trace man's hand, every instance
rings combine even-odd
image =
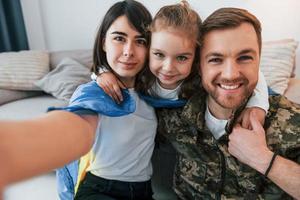
[[[124,89],[126,88],[120,80],[118,80],[112,72],[106,72],[99,75],[96,80],[97,84],[103,89],[106,94],[107,94],[118,103],[120,103],[123,101],[123,97],[120,88]]]
[[[273,154],[268,148],[266,143],[265,132],[261,124],[258,120],[254,113],[250,113],[249,118],[250,122],[249,126],[253,128],[251,130],[241,127],[238,123],[234,128],[232,132],[229,136],[229,140],[228,149],[229,153],[235,157],[240,161],[246,164],[255,169],[261,173],[264,174],[269,164]]]
[[[265,110],[262,109],[258,107],[248,107],[250,108],[246,108],[241,114],[237,121],[237,122],[241,124],[242,127],[248,129],[252,130],[253,127],[251,126],[250,119],[250,115],[253,114],[254,114],[256,118],[262,126],[263,125],[264,125],[265,118],[266,114]]]

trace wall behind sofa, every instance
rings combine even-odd
[[[96,29],[102,17],[107,10],[117,0],[21,0],[30,47],[32,49],[62,50],[79,49],[88,49],[92,48]],[[263,40],[274,40],[286,38],[293,38],[300,42],[300,0],[229,0],[224,1],[216,0],[189,0],[190,3],[199,13],[203,20],[212,12],[218,8],[223,7],[239,7],[247,9],[258,17],[262,23],[263,29]],[[140,0],[151,12],[154,15],[161,6],[178,2],[178,0],[166,0],[162,1],[154,0]],[[297,77],[300,77],[300,46],[297,51]]]

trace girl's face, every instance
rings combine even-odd
[[[149,66],[151,71],[157,78],[161,86],[166,89],[174,89],[190,74],[195,55],[195,51],[196,45],[194,41],[187,34],[182,31],[177,31],[175,30],[171,31],[162,29],[158,31],[152,32],[150,49]]]
[[[107,61],[112,69],[124,84],[128,87],[133,87],[134,85],[136,75],[144,66],[147,54],[146,39],[138,32],[132,26],[125,15],[119,17],[115,20],[107,31],[104,42],[103,49],[106,53]]]

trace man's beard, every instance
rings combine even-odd
[[[218,95],[218,91],[208,92],[209,94],[216,103],[222,107],[226,109],[231,109],[235,110],[236,109],[244,103],[251,95],[253,90],[251,91],[250,91],[247,89],[245,89],[243,93],[237,96],[238,95],[226,95],[226,97],[222,96],[219,93]]]
[[[226,109],[231,109],[235,110],[236,109],[244,103],[252,94],[254,90],[255,86],[255,84],[253,85],[249,85],[249,81],[246,79],[242,79],[243,85],[239,87],[243,87],[243,90],[237,94],[228,94],[224,95],[220,94],[220,87],[215,81],[212,83],[213,87],[204,83],[202,83],[209,96],[219,105],[223,108]],[[234,81],[219,81],[222,83],[238,82],[238,80]]]

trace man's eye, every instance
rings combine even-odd
[[[210,63],[214,63],[215,64],[223,62],[222,61],[222,59],[220,58],[212,58],[207,61]]]
[[[246,55],[238,57],[238,61],[240,61],[244,62],[245,61],[249,61],[253,60],[253,57],[248,55]]]
[[[141,45],[146,46],[147,45],[147,41],[144,39],[138,39],[137,42],[140,46]]]
[[[114,40],[124,42],[125,40],[125,38],[121,36],[118,36],[114,38]]]
[[[188,58],[185,56],[178,56],[177,59],[179,62],[183,62],[187,60]]]

